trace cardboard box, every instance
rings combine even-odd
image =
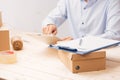
[[[10,50],[10,45],[9,42],[10,44],[9,37],[9,30],[1,30],[0,28],[0,51],[9,50]]]
[[[61,50],[59,50],[58,53],[58,55],[60,59],[65,65],[68,69],[74,73],[83,72],[92,71],[96,71],[105,69],[106,63],[106,52],[104,51],[99,51],[90,53],[85,55],[81,55],[73,53],[68,52]]]
[[[2,13],[0,11],[0,27],[2,27]]]

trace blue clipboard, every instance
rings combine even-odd
[[[113,46],[118,46],[120,43],[120,42],[118,42],[111,44],[107,45],[97,48],[85,51],[81,51],[77,49],[64,46],[59,46],[53,45],[49,45],[50,48],[53,48],[59,50],[63,50],[69,52],[71,52],[77,54],[83,55],[96,51],[107,48]]]

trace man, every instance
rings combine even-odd
[[[91,35],[98,36],[106,38],[120,40],[120,0],[59,0],[57,7],[51,12],[43,22],[43,28],[42,30],[44,34],[57,34],[57,30],[58,26],[60,26],[66,19],[68,20],[70,25],[70,29],[72,29],[72,37],[64,38],[67,39],[78,38],[87,35]]]

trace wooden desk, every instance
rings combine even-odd
[[[15,52],[17,55],[17,63],[13,64],[0,64],[0,77],[6,78],[8,80],[119,80],[120,78],[120,47],[110,48],[112,49],[107,49],[107,62],[106,69],[104,70],[99,71],[85,72],[74,74],[67,69],[59,59],[57,55],[57,50],[47,48],[47,45],[46,45],[35,38],[26,35],[22,35],[22,36],[24,40],[24,46],[23,50],[19,51],[15,51]]]

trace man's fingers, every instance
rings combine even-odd
[[[60,40],[64,41],[69,40],[73,40],[73,38],[71,37],[66,37]]]
[[[42,33],[45,34],[45,27],[42,28]]]
[[[57,33],[57,29],[55,25],[48,25],[45,27],[43,27],[42,32],[44,34],[52,34],[56,35]]]
[[[52,33],[54,30],[53,26],[50,25],[48,28],[48,34],[52,34]]]
[[[55,35],[57,34],[57,31],[53,31],[52,34]]]
[[[42,32],[43,34],[47,34],[48,30],[48,28],[47,27],[43,27]]]

